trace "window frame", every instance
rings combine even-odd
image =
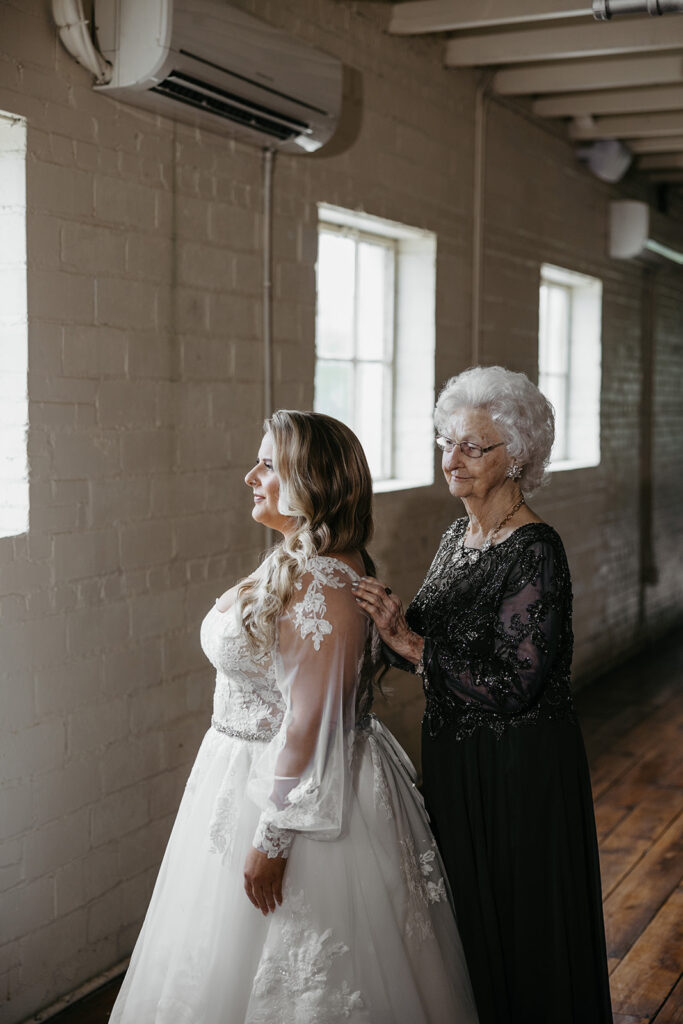
[[[437,233],[424,228],[419,228],[361,211],[317,202],[316,239],[320,242],[320,232],[340,227],[348,234],[367,237],[369,241],[386,246],[388,239],[393,243],[395,254],[391,303],[393,327],[393,364],[382,437],[379,441],[386,453],[382,476],[372,478],[375,493],[427,487],[434,484],[436,463],[433,436],[433,412],[435,393],[435,378]],[[341,410],[319,400],[319,390],[315,387],[314,408],[343,418]],[[319,300],[316,294],[315,361],[317,382],[320,331],[318,318]],[[320,252],[316,272],[318,292],[320,288]],[[365,444],[377,440],[373,432],[365,437]]]
[[[0,163],[4,163],[9,175],[0,202],[0,289],[3,293],[3,302],[0,314],[0,335],[3,341],[0,356],[0,399],[3,404],[0,445],[0,538],[11,538],[26,534],[29,528],[30,502],[28,449],[29,410],[28,381],[28,287],[27,278],[28,256],[27,223],[28,212],[26,179],[27,167],[27,123],[26,118],[0,109]]]
[[[538,368],[539,389],[554,403],[551,390],[543,387],[549,379],[564,378],[563,389],[564,409],[556,409],[556,441],[558,432],[564,441],[563,449],[557,452],[554,444],[549,469],[558,471],[599,466],[601,459],[601,389],[602,367],[602,304],[603,284],[600,278],[544,262],[540,267],[539,282]],[[566,369],[563,374],[545,369],[541,357],[550,351],[551,339],[543,338],[543,288],[560,289],[567,295],[567,310],[564,328],[566,340]],[[586,437],[581,428],[583,421],[590,421],[590,435]],[[557,430],[559,417],[561,427]]]
[[[354,244],[354,277],[352,331],[352,353],[350,357],[329,356],[319,353],[317,328],[319,305],[316,299],[316,370],[318,363],[349,364],[352,368],[352,429],[356,429],[359,402],[358,365],[380,365],[383,369],[384,383],[382,416],[381,459],[380,475],[373,476],[373,483],[382,484],[394,479],[395,457],[393,438],[396,389],[396,331],[397,313],[398,239],[347,225],[333,223],[320,218],[318,225],[318,239],[325,233],[349,238]],[[359,354],[359,290],[357,286],[359,267],[359,249],[362,242],[382,248],[385,254],[384,282],[385,300],[385,314],[381,358],[362,358]]]

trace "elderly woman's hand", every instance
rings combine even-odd
[[[406,620],[400,599],[382,582],[372,577],[362,577],[353,587],[358,604],[373,620],[384,643],[402,657],[414,664],[418,663],[422,655],[424,644],[423,638],[411,630]]]

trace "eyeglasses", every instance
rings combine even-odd
[[[474,459],[482,458],[482,455],[500,446],[505,444],[505,442],[501,442],[485,447],[467,441],[459,442],[444,436],[436,436],[436,445],[443,451],[450,454],[458,446],[464,456]]]

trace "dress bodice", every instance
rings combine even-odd
[[[200,640],[203,651],[216,670],[212,723],[218,730],[243,739],[269,741],[277,735],[283,721],[287,703],[287,674],[283,673],[280,652],[280,628],[275,644],[270,651],[258,653],[253,652],[242,630],[234,604],[222,613],[215,605],[208,613],[201,624]],[[331,592],[341,590],[351,607],[352,617],[358,613],[355,603],[349,596],[349,584],[359,576],[347,565],[334,557],[316,556],[310,560],[304,580],[297,582],[292,603],[286,618],[294,626],[294,635],[316,653],[327,650],[333,640],[324,641],[334,630],[326,611]],[[362,691],[359,695],[359,705],[365,715],[371,705],[371,693],[367,679],[363,679]],[[357,665],[358,683],[361,679],[363,666],[368,667],[365,657]],[[338,625],[343,637],[344,627],[340,621]],[[326,663],[324,656],[320,661],[321,667]],[[342,617],[347,626],[348,609],[347,615]]]
[[[216,681],[213,704],[213,725],[220,730],[249,739],[269,740],[275,736],[282,722],[285,707],[283,697],[277,683],[273,653],[257,654],[252,652],[242,631],[233,606],[223,613],[214,606],[203,620],[200,635],[202,649],[216,670]]]
[[[217,672],[212,723],[213,729],[239,741],[257,742],[263,749],[257,753],[249,775],[248,795],[262,810],[253,845],[270,856],[286,856],[294,831],[307,831],[325,839],[339,836],[351,788],[351,763],[356,725],[360,711],[365,722],[371,696],[370,673],[364,670],[372,664],[372,635],[367,617],[358,606],[351,585],[358,574],[344,562],[331,556],[314,556],[307,560],[305,573],[295,582],[292,599],[278,620],[272,648],[259,653],[253,651],[233,607],[224,612],[212,608],[201,625],[201,644]]]
[[[425,720],[432,736],[449,723],[456,738],[463,738],[482,726],[501,734],[509,728],[550,718],[574,718],[569,679],[573,640],[571,622],[571,580],[562,543],[556,531],[544,523],[531,523],[519,528],[499,544],[481,552],[463,547],[468,520],[462,517],[446,531],[429,572],[406,614],[410,626],[425,639],[424,677],[427,702]]]

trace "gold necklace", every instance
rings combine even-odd
[[[523,495],[512,507],[504,517],[492,531],[490,531],[480,549],[465,549],[465,542],[467,528],[463,533],[459,546],[459,550],[458,557],[466,556],[471,564],[477,561],[481,553],[486,552],[491,548],[494,539],[502,528],[525,503],[525,499]]]

